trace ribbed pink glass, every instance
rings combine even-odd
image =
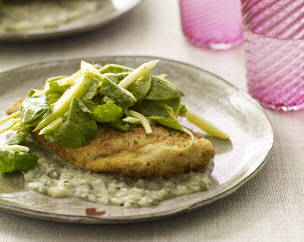
[[[265,106],[273,109],[286,111],[304,109],[304,0],[242,0],[242,9],[243,13],[245,30],[247,65],[248,87],[249,92],[253,97],[257,99]]]
[[[191,43],[197,46],[213,49],[228,49],[236,46],[243,42],[242,28],[241,5],[240,0],[180,0],[180,7],[182,28],[185,35]]]

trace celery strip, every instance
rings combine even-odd
[[[155,76],[160,79],[164,79],[169,75],[165,74],[162,74]]]
[[[160,60],[155,60],[143,64],[134,70],[117,85],[122,88],[126,88],[135,81],[141,76],[144,74],[145,74],[151,70],[151,69],[155,67],[155,66],[159,61]]]
[[[198,127],[206,132],[208,136],[211,136],[216,137],[222,139],[229,139],[229,136],[225,133],[216,127],[208,121],[204,119],[192,111],[188,109],[187,113],[186,111],[185,117],[192,123]]]
[[[4,128],[0,130],[0,134],[5,132],[9,130],[14,127],[17,123],[20,123],[18,121],[14,120],[12,120],[12,123]]]
[[[0,145],[0,150],[5,151],[23,152],[28,152],[31,150],[28,147],[19,145]]]
[[[54,121],[42,129],[40,130],[39,135],[47,134],[57,129],[63,122],[64,121],[62,117],[60,117],[58,118]]]
[[[172,152],[183,152],[188,150],[193,146],[195,139],[195,138],[192,132],[185,128],[183,128],[183,132],[187,133],[191,138],[191,142],[186,147],[178,149],[170,150]]]
[[[139,119],[141,123],[145,130],[146,134],[150,134],[152,133],[152,129],[149,122],[147,118],[141,114],[135,111],[129,110],[131,111],[129,111],[131,115],[135,118]]]
[[[101,79],[102,79],[102,76],[99,71],[98,71],[96,67],[89,63],[84,61],[81,61],[81,69],[89,73],[90,74],[91,72],[94,76],[95,75]]]
[[[11,119],[15,118],[20,116],[20,111],[18,111],[12,114],[7,116],[0,120],[0,124],[2,124],[10,120]]]
[[[61,79],[57,81],[59,85],[63,86],[70,85],[74,85],[76,81],[77,80],[82,76],[84,75],[83,70],[80,70],[70,76],[68,76],[65,78]]]
[[[121,119],[125,122],[126,122],[134,124],[140,124],[141,123],[139,119],[137,118],[131,117],[127,117],[123,119]]]

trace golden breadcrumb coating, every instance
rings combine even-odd
[[[142,127],[137,127],[127,132],[123,132],[107,126],[100,126],[95,138],[88,144],[79,148],[67,148],[60,145],[51,143],[41,135],[33,132],[33,136],[36,141],[66,161],[71,163],[80,168],[96,172],[105,172],[115,174],[119,174],[123,176],[140,177],[163,176],[177,173],[181,173],[202,168],[214,157],[215,151],[211,142],[198,133],[194,133],[195,141],[193,145],[189,150],[182,152],[172,152],[172,150],[184,147],[190,143],[190,137],[185,133],[155,125],[152,126],[153,134],[147,135]],[[20,109],[22,99],[18,99],[7,111],[7,115],[13,113]]]

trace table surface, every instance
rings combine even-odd
[[[274,127],[275,137],[275,146],[268,162],[259,174],[232,195],[201,209],[182,215],[151,222],[143,222],[134,224],[116,225],[88,225],[56,223],[21,217],[0,212],[0,241],[133,241],[283,241],[304,241],[303,233],[304,229],[304,158],[302,144],[304,140],[303,132],[304,112],[283,113],[267,111]],[[178,1],[174,0],[144,0],[139,6],[119,21],[106,26],[93,32],[58,40],[18,44],[0,44],[0,71],[31,63],[56,59],[100,55],[149,55],[165,57],[190,63],[220,75],[239,88],[246,90],[246,77],[244,61],[244,52],[242,47],[227,51],[208,51],[191,46],[184,38],[180,28]]]

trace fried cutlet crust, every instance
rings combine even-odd
[[[163,176],[200,169],[206,165],[214,157],[215,153],[214,147],[210,141],[204,138],[201,134],[195,133],[195,141],[193,145],[189,150],[182,152],[173,152],[172,150],[186,146],[190,141],[189,135],[181,132],[165,128],[161,126],[152,125],[153,134],[147,135],[142,127],[137,127],[127,132],[122,132],[107,126],[100,127],[94,139],[88,144],[79,148],[69,148],[63,147],[57,144],[53,144],[37,133],[33,133],[33,136],[36,141],[57,155],[64,160],[73,164],[79,168],[89,170],[93,172],[103,172],[139,178],[142,177]],[[7,111],[7,115],[19,110],[22,99],[18,99]]]

